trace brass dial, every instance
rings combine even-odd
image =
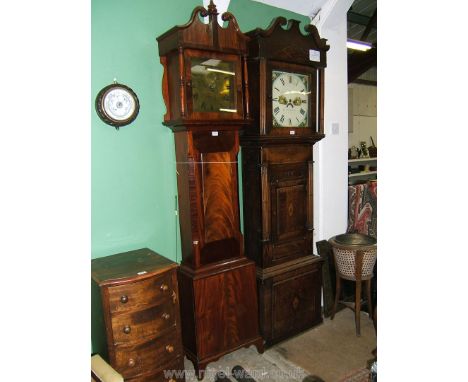
[[[237,112],[236,107],[236,94],[234,62],[216,59],[200,58],[191,58],[191,80],[193,107],[193,112],[210,112],[233,113]]]

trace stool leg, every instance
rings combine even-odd
[[[356,335],[360,337],[360,321],[361,293],[361,280],[356,280],[355,302],[355,315]]]
[[[331,320],[333,320],[335,315],[341,291],[341,280],[338,274],[336,276],[336,284],[335,297],[335,301],[332,309],[331,316]]]
[[[366,291],[368,303],[368,307],[369,317],[372,321],[373,313],[372,305],[371,292],[371,279],[367,280],[366,281]]]

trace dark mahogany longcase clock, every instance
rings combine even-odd
[[[222,16],[228,27],[218,26],[216,6],[211,2],[207,9],[200,6],[195,8],[189,22],[182,26],[176,26],[157,38],[161,62],[164,66],[163,85],[163,95],[167,110],[163,123],[174,131],[175,137],[179,209],[182,249],[182,261],[178,276],[179,280],[183,343],[187,357],[193,361],[198,377],[202,377],[207,364],[238,348],[255,344],[259,352],[263,352],[263,341],[259,334],[255,263],[244,255],[244,245],[239,222],[237,158],[239,147],[239,131],[251,122],[248,109],[247,62],[246,58],[248,37],[241,33],[233,15],[226,12]],[[208,23],[204,24],[199,17],[208,18]]]
[[[248,60],[250,101],[250,109],[254,122],[241,136],[244,204],[245,250],[247,256],[256,262],[259,299],[260,331],[268,346],[322,322],[321,307],[321,259],[313,254],[313,145],[324,137],[324,69],[326,65],[326,52],[329,48],[325,39],[320,38],[316,28],[311,25],[306,26],[304,35],[299,28],[299,22],[281,17],[273,20],[267,30],[257,29],[247,33],[250,38]]]

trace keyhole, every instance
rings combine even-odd
[[[294,310],[297,310],[298,306],[299,308],[299,303],[300,303],[299,299],[296,295],[293,300],[293,301],[292,305]]]

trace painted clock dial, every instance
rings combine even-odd
[[[309,76],[300,74],[280,71],[272,71],[272,115],[273,127],[308,127],[309,105]]]

